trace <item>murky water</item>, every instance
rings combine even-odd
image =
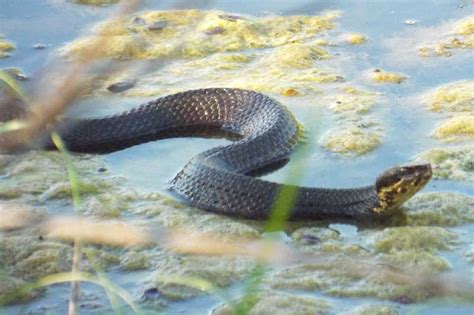
[[[347,31],[364,33],[370,40],[364,45],[355,47],[331,47],[331,52],[352,57],[335,59],[328,62],[328,66],[338,69],[350,83],[358,84],[383,93],[388,104],[377,110],[384,119],[383,123],[384,133],[383,144],[373,152],[360,157],[344,158],[327,152],[320,145],[321,138],[327,129],[335,125],[334,116],[316,99],[309,97],[288,98],[275,96],[290,108],[307,129],[310,139],[307,145],[309,153],[294,159],[283,169],[265,177],[270,180],[285,182],[294,181],[290,174],[295,167],[305,167],[305,176],[298,179],[300,184],[314,186],[347,187],[371,184],[380,171],[393,165],[408,162],[418,153],[435,146],[436,142],[429,136],[438,118],[419,105],[414,97],[427,90],[448,82],[474,78],[474,65],[472,53],[466,53],[450,58],[433,58],[423,61],[417,56],[403,55],[403,38],[410,37],[421,29],[436,27],[444,21],[457,20],[474,13],[474,2],[467,0],[445,1],[426,0],[368,1],[306,1],[302,0],[292,1],[144,1],[143,9],[189,8],[218,9],[241,14],[263,15],[269,13],[286,15],[297,14],[317,14],[324,10],[336,9],[343,11],[343,17],[338,20],[338,27],[329,34],[336,36]],[[63,44],[76,38],[88,30],[90,25],[103,19],[113,11],[112,7],[88,7],[57,0],[0,0],[0,32],[18,46],[10,58],[0,59],[0,69],[12,66],[19,67],[33,80],[24,84],[27,88],[41,73],[46,63],[54,63],[54,51]],[[125,176],[131,185],[144,190],[164,192],[164,185],[192,156],[204,150],[226,142],[222,140],[192,139],[173,139],[141,145],[108,155],[106,159],[113,174]],[[67,297],[64,293],[64,286],[50,288],[46,297],[25,305],[13,306],[2,310],[9,314],[24,312],[34,309],[61,313],[65,313]],[[93,115],[115,112],[135,106],[144,99],[115,97],[84,100],[82,110],[94,108]],[[400,85],[369,85],[359,74],[372,68],[380,68],[405,73],[410,79]],[[182,302],[171,303],[165,312],[171,314],[188,314],[191,308],[198,314],[203,314],[219,303],[218,298],[205,296]],[[423,314],[473,314],[472,306],[455,307],[436,300],[415,308],[401,308]],[[474,188],[469,182],[433,181],[427,186],[426,191],[454,191],[474,196]],[[327,298],[337,305],[336,311],[369,301],[379,303],[368,299],[342,298]],[[129,280],[126,275],[120,274],[114,279],[126,288]],[[472,266],[464,264],[455,267],[472,275]],[[40,50],[32,49],[35,43],[46,43],[46,49]],[[240,291],[240,285],[236,284],[230,291],[236,297]],[[469,237],[474,237],[472,226],[463,230]],[[416,25],[407,25],[404,20],[417,20]],[[52,302],[53,309],[46,308]],[[98,297],[105,299],[105,294]],[[98,110],[96,104],[102,105]]]

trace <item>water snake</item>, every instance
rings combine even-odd
[[[383,215],[398,207],[424,186],[431,177],[431,168],[429,164],[394,167],[382,173],[372,185],[349,189],[335,189],[291,186],[263,180],[255,177],[269,169],[278,167],[288,160],[298,142],[299,125],[288,109],[272,98],[257,92],[231,88],[211,88],[188,91],[156,99],[133,109],[111,116],[87,119],[71,118],[65,119],[56,127],[69,150],[77,152],[102,153],[120,150],[140,143],[163,138],[189,136],[222,136],[234,141],[230,144],[217,147],[201,153],[191,159],[168,184],[168,189],[193,206],[210,211],[227,215],[252,219],[263,219],[269,217],[279,192],[284,190],[293,192],[289,219],[295,220],[329,218],[367,218]],[[54,147],[50,141],[46,141],[43,147]]]

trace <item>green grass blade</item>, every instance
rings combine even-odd
[[[229,305],[233,311],[234,314],[237,310],[237,305],[231,297],[227,293],[227,292],[221,289],[210,282],[206,280],[194,277],[183,276],[179,275],[162,275],[155,277],[155,279],[164,283],[171,283],[184,286],[193,288],[210,294],[214,294],[218,296],[223,300],[225,304]]]
[[[60,137],[57,133],[53,132],[51,136],[53,142],[57,148],[62,154],[65,162],[71,187],[71,191],[74,209],[78,211],[80,203],[80,187],[76,168],[74,166],[70,155],[64,143]]]
[[[138,308],[133,301],[133,299],[126,290],[109,281],[85,272],[78,272],[74,273],[66,272],[64,273],[59,273],[52,275],[46,276],[40,279],[36,282],[36,286],[39,287],[49,286],[49,285],[67,282],[73,282],[77,281],[93,283],[100,286],[118,296],[129,305],[136,314],[141,314]]]
[[[18,95],[25,104],[30,105],[30,101],[27,95],[23,90],[8,73],[4,71],[0,71],[0,81],[3,81],[8,87],[14,91],[16,95]]]

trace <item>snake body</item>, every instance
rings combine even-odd
[[[65,119],[58,130],[70,151],[87,152],[108,152],[120,150],[133,145],[162,138],[185,136],[222,136],[234,140],[231,144],[217,147],[203,152],[192,158],[167,185],[169,190],[191,205],[213,212],[244,218],[257,219],[268,218],[280,195],[290,207],[289,218],[295,220],[329,218],[356,218],[377,216],[395,203],[393,196],[381,197],[377,184],[351,189],[333,189],[295,186],[276,183],[256,178],[255,174],[262,173],[268,168],[276,168],[289,158],[298,142],[299,127],[295,118],[283,105],[268,96],[252,91],[229,88],[214,88],[188,91],[163,97],[122,113],[105,117],[90,119]],[[424,165],[423,172],[417,173],[420,180],[415,192],[427,182],[420,179],[431,176]],[[397,198],[403,201],[407,198]]]

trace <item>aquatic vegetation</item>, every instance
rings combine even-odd
[[[382,71],[378,69],[377,69],[373,71],[372,77],[373,81],[380,83],[395,83],[399,84],[405,81],[408,78],[404,75],[399,73],[389,72]]]
[[[428,193],[419,194],[407,202],[406,206],[407,224],[411,225],[426,226],[434,225],[445,226],[453,226],[474,223],[474,198],[462,194],[445,192],[426,192]]]
[[[273,292],[266,292],[264,293],[260,293],[256,296],[254,298],[248,312],[255,315],[262,314],[290,314],[288,313],[306,315],[315,314],[326,314],[330,309],[330,304],[326,301],[320,299],[304,296],[293,295]],[[235,313],[226,304],[213,310],[212,315],[231,315]]]
[[[224,12],[188,10],[181,15],[174,12],[144,12],[131,19],[118,19],[98,27],[106,39],[104,47],[107,56],[119,59],[153,59],[159,57],[170,58],[162,68],[143,77],[128,89],[119,91],[124,95],[161,95],[195,87],[198,78],[200,88],[217,84],[245,88],[290,97],[301,97],[318,94],[328,100],[340,126],[330,131],[324,140],[329,150],[344,154],[364,154],[376,148],[381,142],[382,134],[377,122],[366,116],[380,100],[379,94],[355,87],[338,85],[344,78],[322,64],[333,56],[326,48],[331,41],[313,37],[334,27],[333,13],[319,17],[258,17],[230,15]],[[306,289],[335,296],[367,297],[400,301],[420,301],[437,294],[435,289],[405,281],[407,277],[416,278],[418,270],[435,275],[450,268],[449,262],[437,254],[441,250],[451,251],[459,234],[432,225],[446,226],[472,223],[473,207],[472,198],[458,194],[428,193],[419,195],[407,204],[406,223],[411,226],[354,232],[357,236],[348,238],[333,228],[317,227],[297,227],[291,234],[290,244],[317,259],[328,259],[320,263],[300,262],[300,266],[276,267],[262,273],[263,285],[286,289]],[[130,189],[123,178],[110,178],[103,160],[87,155],[76,155],[70,158],[77,170],[76,188],[67,180],[68,170],[60,153],[27,153],[18,161],[0,162],[2,173],[9,175],[0,182],[0,197],[14,200],[5,204],[5,210],[14,209],[13,203],[25,203],[25,212],[17,211],[19,218],[41,220],[46,216],[45,211],[28,206],[35,203],[71,205],[70,197],[75,188],[81,201],[77,209],[82,215],[98,217],[123,217],[139,226],[145,223],[182,229],[185,234],[194,230],[227,239],[259,240],[265,228],[259,223],[226,218],[185,206],[158,193],[147,193]],[[168,301],[186,299],[206,292],[221,297],[217,291],[209,290],[211,284],[222,290],[237,281],[244,281],[255,268],[255,262],[249,258],[229,258],[183,255],[164,248],[141,245],[118,250],[110,248],[111,243],[104,242],[98,247],[88,246],[82,250],[89,258],[81,260],[80,268],[90,270],[97,267],[103,271],[113,267],[123,271],[146,270],[154,272],[143,284],[141,279],[134,284],[144,288],[150,285],[158,297],[157,309]],[[30,300],[40,294],[40,290],[22,292],[28,281],[12,276],[24,272],[27,278],[34,280],[50,273],[70,270],[72,247],[67,243],[37,236],[36,231],[15,234],[5,232],[0,221],[0,304]],[[334,306],[326,300],[280,292],[258,287],[250,300],[237,301],[247,313],[329,313]],[[472,176],[472,147],[434,149],[425,153],[439,165],[434,176],[469,180]],[[431,101],[433,111],[448,112],[470,112],[472,108],[471,82],[440,87]],[[133,71],[102,77],[92,93],[108,93],[107,87],[133,78]],[[396,314],[398,310],[391,306],[374,304],[361,307],[351,312],[358,314]],[[93,38],[86,38],[66,46],[63,52],[70,57],[80,55]],[[352,33],[348,41],[355,45],[365,42],[366,36]],[[214,314],[229,314],[235,307],[215,309]],[[105,225],[95,224],[96,232],[105,234]],[[165,281],[163,276],[182,279],[180,283]],[[71,231],[79,237],[87,232],[83,225],[81,231]],[[81,280],[63,275],[63,281]],[[392,270],[400,270],[394,277],[387,276]],[[398,84],[404,80],[399,77],[390,79]],[[337,95],[327,93],[331,88],[338,91]],[[114,234],[127,234],[126,225],[120,232]],[[11,292],[24,294],[11,298]],[[393,264],[380,271],[382,264]],[[46,266],[44,272],[37,266],[41,264]],[[471,259],[472,253],[468,251],[465,258]],[[382,72],[380,80],[389,79]],[[352,257],[341,261],[342,256]],[[318,85],[330,83],[329,87]]]
[[[474,147],[470,145],[465,146],[438,148],[434,148],[419,154],[416,158],[417,160],[430,162],[435,167],[433,171],[433,177],[439,179],[448,179],[466,181],[474,181]]]
[[[455,50],[462,49],[474,49],[474,32],[473,28],[474,22],[474,16],[470,16],[457,23],[452,26],[450,31],[448,35],[446,36],[448,39],[433,43],[429,43],[422,46],[418,49],[419,55],[424,57],[437,56],[451,57]]]
[[[474,16],[471,16],[462,21],[457,24],[456,29],[459,35],[469,35],[474,34]]]
[[[285,17],[279,16],[257,17],[245,16],[229,19],[225,12],[217,11],[181,10],[183,11],[158,11],[144,12],[131,21],[123,19],[106,22],[99,26],[99,33],[104,36],[110,36],[103,48],[104,56],[120,59],[141,59],[165,57],[184,58],[203,57],[217,52],[240,51],[249,49],[275,47],[308,39],[320,32],[334,27],[334,19],[338,17],[338,13],[332,12],[319,16],[293,16]],[[64,47],[64,54],[80,57],[82,52],[90,45],[92,38],[82,38]],[[157,30],[150,29],[150,25],[161,21],[162,27]],[[211,31],[217,29],[221,31]]]
[[[470,115],[458,115],[454,117],[444,121],[435,129],[433,133],[433,137],[444,141],[453,142],[457,142],[465,140],[470,140],[474,139],[474,116]]]
[[[450,113],[459,112],[474,112],[474,80],[466,80],[450,83],[442,86],[424,96],[424,100],[432,111],[437,112],[446,112]]]
[[[398,309],[392,306],[388,305],[381,305],[376,304],[372,305],[363,305],[355,308],[347,312],[342,313],[345,315],[398,315],[399,313]]]
[[[323,146],[327,149],[336,153],[347,154],[355,154],[359,155],[367,153],[373,150],[381,144],[381,136],[379,133],[372,131],[368,131],[356,126],[352,126],[350,127],[343,127],[330,130],[323,139]]]
[[[8,41],[6,41],[0,34],[0,58],[4,58],[9,56],[8,52],[13,50],[15,49],[15,45],[12,43]]]
[[[359,45],[363,44],[367,41],[367,37],[365,35],[357,33],[350,33],[352,34],[348,34],[346,38],[347,42],[352,45]]]
[[[341,89],[344,94],[338,94],[334,96],[327,97],[332,101],[331,108],[334,112],[339,113],[348,113],[352,115],[364,114],[369,112],[376,104],[378,95],[377,93],[361,90],[350,86],[346,86]]]

